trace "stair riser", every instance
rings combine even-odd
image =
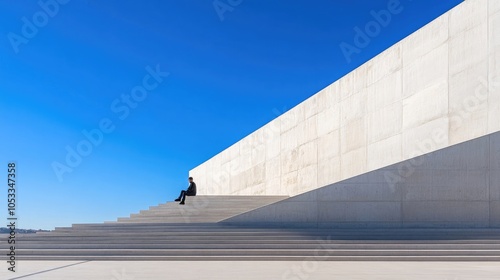
[[[125,249],[116,250],[28,250],[20,249],[15,252],[20,256],[34,255],[43,256],[71,256],[75,257],[96,256],[185,256],[193,257],[200,256],[298,256],[303,257],[326,256],[351,257],[373,257],[377,256],[408,257],[416,256],[425,257],[431,256],[436,257],[448,257],[452,256],[467,257],[477,256],[482,257],[496,257],[500,258],[500,251],[496,250],[486,251],[445,250],[436,251],[422,250],[243,250],[217,250],[213,249],[201,250],[188,249],[176,250],[123,250]]]

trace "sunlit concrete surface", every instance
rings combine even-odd
[[[456,144],[500,131],[500,12],[498,0],[467,0],[402,40],[322,90],[189,172],[200,186],[198,194],[223,195],[227,194],[248,195],[284,195],[293,196],[331,184]]]
[[[248,262],[214,261],[208,262],[202,261],[196,262],[174,261],[166,262],[144,261],[126,261],[122,262],[110,261],[101,262],[33,261],[24,261],[19,263],[19,271],[15,273],[9,273],[4,270],[0,273],[0,279],[51,280],[101,280],[177,279],[197,279],[212,280],[235,279],[241,280],[250,279],[302,279],[327,280],[338,279],[365,279],[374,280],[378,279],[391,280],[413,279],[417,280],[426,279],[433,280],[498,279],[500,272],[500,266],[498,262],[341,262],[310,262],[305,259],[304,261],[284,262]]]
[[[464,262],[455,256],[498,258],[497,237],[469,244],[460,238],[452,239],[450,244],[384,244],[370,260],[385,257],[392,261],[318,261],[312,257],[317,250],[311,242],[304,244],[303,240],[312,236],[299,233],[285,233],[269,229],[253,230],[237,228],[230,231],[217,223],[222,220],[247,225],[252,222],[315,223],[314,231],[326,232],[320,225],[339,222],[380,222],[383,227],[411,223],[415,226],[446,225],[498,227],[500,200],[498,179],[500,159],[499,139],[500,117],[500,0],[467,0],[297,106],[191,171],[199,187],[199,194],[215,196],[213,203],[181,208],[176,204],[163,205],[102,225],[82,225],[33,236],[20,243],[16,274],[9,272],[5,262],[0,279],[96,279],[119,280],[154,279],[291,279],[296,280],[315,279],[500,279],[500,262],[486,262],[492,259]],[[277,196],[267,201],[227,201],[226,207],[215,207],[219,195]],[[435,155],[412,167],[412,174],[403,176],[395,164],[408,162],[432,151]],[[406,184],[388,182],[386,176],[371,176],[378,170],[391,171],[390,166]],[[357,242],[349,252],[351,257],[370,253],[372,246]],[[445,255],[446,259],[401,262],[406,253],[426,257]],[[229,260],[201,261],[199,251],[208,259],[218,252],[223,252]],[[244,257],[253,252],[248,247],[263,252],[260,260],[249,261]],[[262,261],[280,254],[289,258],[294,253],[294,259]],[[337,248],[346,244],[331,244],[330,252],[346,254]],[[84,261],[91,256],[98,257],[109,257],[108,261]],[[242,260],[238,261],[226,253],[236,251]],[[175,261],[146,260],[154,257],[171,258]],[[188,224],[203,221],[213,223],[202,226]],[[148,238],[136,238],[142,232],[148,232]],[[284,243],[288,246],[282,251],[275,247]],[[189,257],[190,261],[177,261],[183,255]],[[49,256],[66,261],[48,261]],[[25,260],[21,257],[32,257],[39,261]],[[188,199],[188,203],[194,202],[201,197]],[[81,261],[68,261],[70,256]]]
[[[268,205],[225,220],[227,222],[248,223],[263,222],[275,224],[306,224],[310,227],[346,227],[350,226],[395,227],[467,227],[500,228],[500,131],[465,142],[370,172]]]

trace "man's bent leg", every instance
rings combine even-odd
[[[185,199],[186,197],[187,191],[183,190],[181,193],[181,200],[180,204],[184,204],[185,203]]]
[[[183,190],[182,190],[178,198],[174,200],[177,201],[181,201],[182,198],[183,200],[185,196],[185,192],[187,191]]]
[[[190,196],[189,195],[187,191],[183,191],[183,195],[180,203],[183,204],[185,203],[186,196]]]

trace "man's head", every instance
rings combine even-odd
[[[193,177],[189,177],[188,180],[191,184],[193,181]]]

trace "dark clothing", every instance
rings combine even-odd
[[[196,194],[196,185],[193,181],[188,187],[187,191],[187,195],[190,196],[195,196]]]
[[[185,201],[186,196],[194,196],[189,194],[188,193],[188,192],[184,190],[182,190],[180,194],[179,198],[181,201],[181,203],[184,203]]]
[[[178,199],[181,199],[181,203],[184,203],[185,201],[186,196],[196,196],[196,185],[193,181],[189,186],[187,190],[182,190]]]

